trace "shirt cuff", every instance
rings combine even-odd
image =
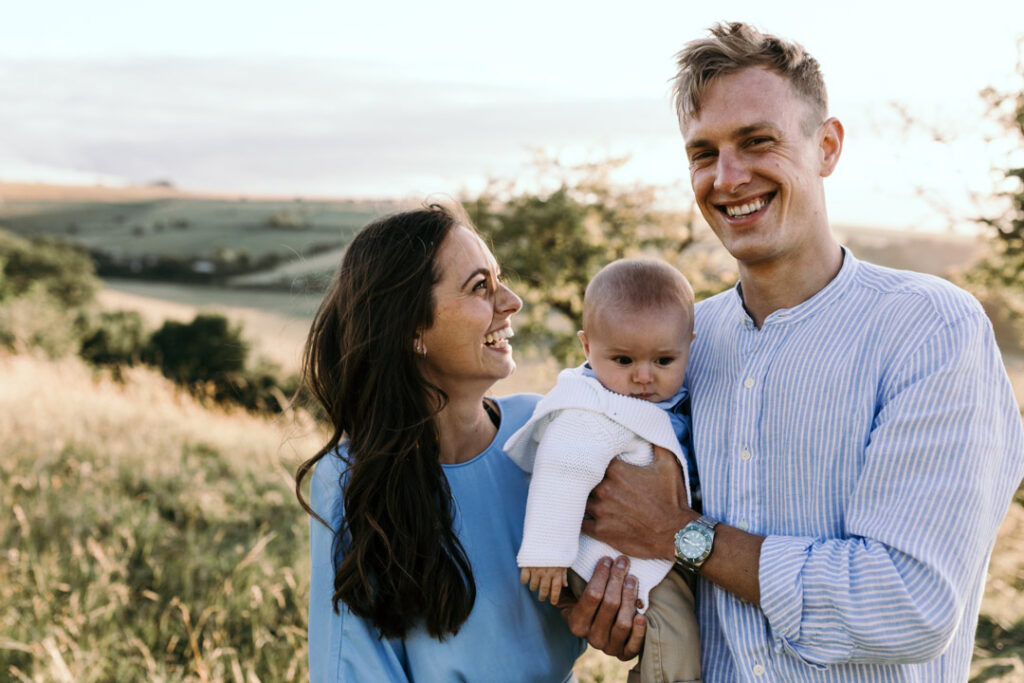
[[[770,625],[775,636],[792,642],[799,638],[803,603],[803,568],[816,539],[809,537],[769,536],[764,539],[761,548],[759,566],[760,600],[762,610]]]

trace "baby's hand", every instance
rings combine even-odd
[[[531,591],[538,591],[538,599],[543,602],[550,599],[551,604],[557,604],[563,586],[567,586],[567,570],[563,567],[524,567],[521,571],[520,579],[522,583],[528,584]]]

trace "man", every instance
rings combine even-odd
[[[671,558],[702,576],[698,598],[705,680],[966,681],[986,569],[999,523],[1024,473],[1024,440],[1020,417],[987,319],[975,299],[941,279],[861,263],[830,234],[822,181],[833,172],[842,151],[843,126],[828,115],[824,84],[816,61],[799,46],[738,23],[715,26],[708,38],[692,42],[680,53],[675,98],[696,200],[710,227],[739,264],[740,284],[699,304],[688,378],[705,518],[685,505],[680,474],[663,454],[646,470],[615,463],[591,497],[584,531],[632,556]],[[565,613],[572,629],[606,652],[628,658],[638,650],[645,624],[629,603],[635,591],[621,562],[600,566],[582,599]]]

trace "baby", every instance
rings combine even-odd
[[[590,490],[601,481],[608,465],[615,456],[633,465],[648,465],[653,457],[652,444],[671,450],[681,462],[691,506],[697,475],[692,455],[683,450],[690,441],[686,391],[682,388],[693,329],[693,292],[688,282],[674,267],[655,259],[618,260],[602,269],[587,286],[584,299],[583,330],[578,333],[588,362],[581,367],[560,372],[556,386],[539,402],[530,420],[508,440],[504,449],[521,468],[532,473],[522,543],[517,558],[522,580],[543,599],[556,603],[565,585],[579,596],[600,557],[620,555],[615,549],[579,532]],[[700,651],[691,584],[668,561],[631,558],[630,572],[638,578],[638,610],[646,613],[648,625],[643,653],[629,680],[643,681],[700,681]]]

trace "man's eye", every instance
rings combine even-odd
[[[772,142],[772,138],[765,136],[759,136],[751,139],[748,144],[751,146],[760,146]]]
[[[615,356],[612,360],[619,365],[624,366],[630,365],[632,362],[631,358],[623,356]]]
[[[693,165],[698,165],[709,161],[714,158],[715,154],[713,151],[708,150],[694,153],[690,158],[690,163]]]

